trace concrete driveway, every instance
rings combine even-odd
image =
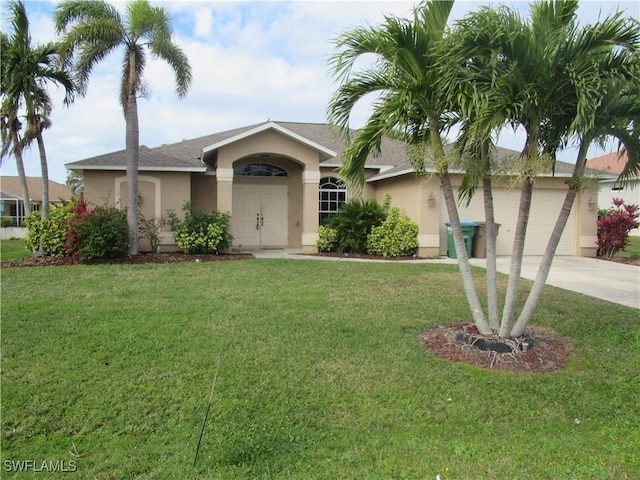
[[[640,309],[640,267],[636,266],[601,260],[594,258],[559,256],[554,259],[546,284],[584,294],[594,297],[634,308]],[[521,277],[527,279],[534,280],[542,257],[532,256],[523,258]],[[497,257],[497,268],[499,272],[508,274],[510,265],[510,257]],[[470,260],[473,265],[486,267],[486,259],[475,259]]]

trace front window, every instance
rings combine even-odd
[[[320,180],[319,189],[319,223],[323,224],[330,215],[338,211],[341,204],[347,202],[347,190],[345,184],[339,179],[335,177],[325,177]]]

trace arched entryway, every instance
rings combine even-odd
[[[319,163],[335,156],[334,152],[273,122],[267,122],[250,130],[236,133],[202,149],[202,161],[215,172],[217,209],[231,213],[231,229],[234,236],[233,248],[299,248],[310,253],[317,251],[318,225],[318,187],[320,179]]]

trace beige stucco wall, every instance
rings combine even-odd
[[[140,171],[138,187],[141,200],[141,210],[145,218],[153,218],[166,217],[168,210],[173,210],[182,217],[182,207],[185,200],[190,199],[191,193],[191,184],[190,173],[156,172],[150,172]],[[127,203],[126,173],[122,171],[101,171],[85,170],[84,175],[84,183],[85,199],[91,203],[98,205],[105,204],[126,207]],[[175,249],[173,237],[168,227],[164,226],[161,234],[163,249]],[[141,240],[140,245],[141,252],[149,249],[147,240]]]
[[[375,198],[380,204],[384,202],[386,194],[390,194],[392,198],[391,205],[400,209],[402,214],[407,216],[417,223],[419,228],[418,241],[418,256],[426,258],[439,256],[440,245],[439,230],[439,210],[437,202],[437,196],[440,188],[438,179],[426,177],[419,177],[414,174],[410,174],[383,180],[375,183]],[[433,202],[429,203],[429,196],[433,193]]]
[[[577,247],[577,255],[585,257],[597,257],[597,206],[593,208],[593,200],[589,206],[589,202],[593,195],[588,192],[582,192],[577,195],[574,206],[577,213],[577,230],[578,234],[576,239]]]
[[[217,209],[217,186],[216,177],[213,175],[207,175],[199,173],[191,173],[191,200],[193,208],[197,210],[208,211],[212,211]]]
[[[319,160],[319,152],[303,144],[280,133],[269,130],[254,135],[220,148],[218,154],[218,161],[217,168],[233,168],[234,164],[236,160],[255,155],[273,155],[277,157],[288,157],[295,160],[299,163],[304,164],[307,170],[318,170]],[[269,157],[265,157],[264,162],[270,162]]]

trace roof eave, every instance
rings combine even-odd
[[[139,166],[138,171],[148,171],[171,172],[186,172],[203,173],[207,170],[206,166],[198,167],[170,167],[148,166]],[[65,168],[69,170],[92,170],[115,171],[126,171],[126,166],[118,165],[111,165],[107,166],[101,165],[83,165],[65,164]]]

